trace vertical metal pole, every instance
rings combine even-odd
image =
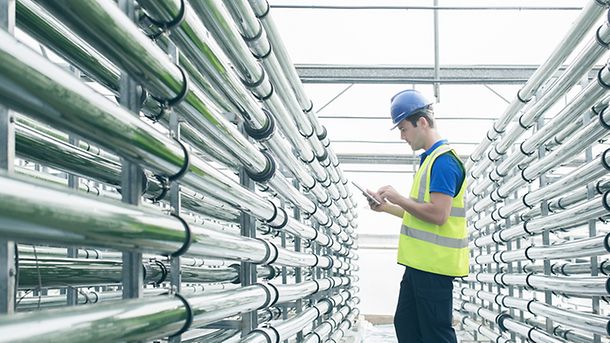
[[[123,262],[122,268],[123,278],[123,298],[138,298],[142,297],[143,281],[142,254],[137,252],[123,252],[122,258]],[[121,187],[122,201],[126,203],[139,206],[143,189],[142,180],[142,170],[138,165],[122,159],[122,178]],[[122,73],[120,81],[120,104],[135,113],[139,113],[140,107],[137,86],[136,82],[126,73]],[[134,0],[120,0],[119,5],[122,11],[131,19],[135,19]]]
[[[509,262],[507,267],[507,271],[508,273],[512,273],[514,272],[514,268],[513,263],[515,262]],[[508,294],[510,297],[514,297],[514,287],[515,286],[511,285],[508,288]],[[510,215],[505,221],[505,227],[511,227],[512,223]],[[507,244],[507,249],[505,250],[509,251],[513,250],[513,242],[511,239]],[[509,314],[514,317],[515,313],[515,309],[511,308],[510,307]],[[515,334],[514,332],[510,332],[512,342],[513,341],[515,341]],[[516,191],[514,194],[514,200],[517,201],[518,199],[518,194]]]
[[[597,254],[590,257],[591,269],[591,276],[598,276],[599,272],[599,263]],[[593,219],[588,221],[589,236],[593,237],[597,236],[597,219]],[[600,297],[595,295],[592,299],[592,313],[596,314],[600,314]],[[587,186],[587,199],[592,199],[596,194],[595,187],[595,183],[588,183]],[[592,148],[588,147],[585,151],[585,163],[591,162],[593,158],[592,153]],[[588,125],[591,120],[590,112],[587,111],[583,116],[583,127]],[[601,343],[601,336],[598,334],[594,334],[593,339],[594,337],[593,343]]]
[[[476,274],[476,264],[473,264],[469,269],[469,274]],[[472,289],[476,289],[476,285],[475,282],[468,282],[468,286]],[[471,296],[467,299],[471,302],[476,304],[477,300],[474,296]],[[475,341],[479,338],[477,336],[478,334],[476,330],[473,330],[473,338]],[[471,260],[474,260],[474,249],[470,249],[470,252],[469,250]],[[477,221],[481,219],[481,214],[479,213],[475,216],[477,217]]]
[[[282,319],[287,321],[288,317],[288,313],[290,306],[289,304],[282,304]],[[287,284],[287,269],[284,265],[281,268],[281,274],[282,284]],[[281,242],[281,246],[282,248],[286,248],[286,234],[283,230],[280,234]],[[288,343],[288,340],[284,340],[284,343]],[[284,207],[284,203],[282,200],[282,207]]]
[[[67,288],[67,306],[74,306],[78,304],[78,294],[76,288]],[[74,175],[68,175],[68,187],[72,189],[79,190],[79,178]],[[72,258],[78,258],[78,248],[73,247],[69,247],[67,250],[67,257]],[[69,143],[78,147],[79,141],[77,138],[72,135],[69,135]]]
[[[435,7],[438,7],[438,0],[434,0],[433,3],[435,9],[433,10],[434,32],[434,77],[435,81],[433,85],[434,96],[437,103],[440,102],[440,85],[438,81],[440,76],[440,53],[439,48],[440,50],[439,37],[439,24],[438,11]]]
[[[181,273],[180,256],[170,258],[170,283],[173,291],[180,294],[181,288]],[[170,205],[172,214],[179,216],[181,211],[181,201],[180,186],[178,181],[173,181],[170,185]],[[169,125],[170,133],[175,139],[180,140],[180,124],[178,116],[176,112],[172,110],[170,113]],[[168,47],[168,53],[171,59],[174,63],[178,64],[180,56],[175,44],[170,43]],[[169,337],[168,342],[171,343],[177,343],[181,342],[181,335],[176,335]]]
[[[241,286],[247,286],[256,283],[257,279],[256,265],[249,262],[242,262],[241,265],[240,274]],[[253,217],[242,212],[240,216],[240,230],[242,236],[252,238],[256,237],[256,223]],[[257,310],[242,314],[242,337],[248,335],[258,325],[257,316]],[[245,168],[240,168],[239,173],[240,184],[245,188],[252,191],[255,191],[255,182],[251,180],[246,172]],[[243,127],[241,132],[245,134]]]
[[[322,271],[319,267],[315,267],[313,271],[312,279],[317,280],[322,278]],[[319,256],[321,252],[321,247],[317,242],[311,241],[312,247],[312,252],[317,255]],[[318,223],[314,221],[313,226],[316,230],[320,230],[320,227]],[[316,326],[321,324],[323,320],[322,316],[321,316],[317,319]],[[321,295],[317,294],[311,298],[309,299],[313,299],[317,300],[319,296]]]
[[[16,286],[16,267],[15,250],[16,244],[12,241],[0,239],[0,313],[13,313],[15,308]],[[10,175],[14,172],[15,146],[14,126],[15,122],[14,113],[6,107],[0,105],[0,169]],[[0,0],[0,28],[7,31],[11,34],[14,34],[15,20],[15,0]]]
[[[548,200],[543,200],[540,205],[541,207],[541,217],[545,217],[549,215],[548,206]],[[544,246],[550,246],[550,235],[549,230],[545,229],[542,235],[542,242]],[[543,263],[544,269],[544,275],[551,275],[551,265],[549,259],[545,259]],[[548,316],[546,319],[546,331],[552,334],[553,332],[553,321]],[[544,291],[545,297],[545,303],[552,306],[552,292],[547,290],[548,291]],[[541,174],[539,181],[539,187],[543,187],[547,185],[547,179],[546,174]],[[542,144],[538,151],[538,159],[542,159],[545,155],[546,150]],[[535,129],[540,130],[544,125],[544,119],[542,116],[538,121]]]
[[[488,273],[492,273],[492,263],[490,263],[486,265],[486,270]],[[487,286],[488,293],[489,292],[493,292],[493,288],[494,284],[490,282]],[[492,251],[491,249],[491,245],[487,245],[487,247],[485,248],[487,255],[491,255]],[[489,301],[488,308],[490,311],[494,311],[494,303]],[[489,235],[493,232],[490,224],[488,227],[487,225],[487,235]],[[498,230],[497,224],[493,225],[496,226],[493,230],[494,231]],[[495,329],[495,323],[491,323],[491,327]],[[489,211],[486,211],[486,215],[489,215]],[[483,303],[482,306],[484,306]]]
[[[66,293],[68,306],[74,306],[78,304],[78,294],[76,288],[68,288]],[[78,177],[69,173],[68,178],[68,187],[72,189],[79,190],[79,177]],[[78,248],[73,247],[69,247],[67,250],[67,257],[72,258],[78,258]],[[79,145],[79,139],[75,136],[73,134],[69,134],[69,144],[78,147]],[[80,78],[80,70],[75,68],[71,68],[74,75]]]
[[[302,267],[295,267],[295,283],[302,283]],[[294,247],[296,252],[301,252],[301,238],[296,236],[294,238]],[[294,206],[293,211],[293,216],[296,221],[301,221],[301,214],[298,206]],[[296,302],[296,311],[297,315],[301,313],[303,308],[302,303],[302,299],[298,299]],[[297,342],[303,342],[303,332],[302,330],[297,333]],[[300,186],[297,180],[293,180],[293,185],[296,189],[300,191]]]
[[[479,267],[479,272],[481,273],[485,272],[485,268],[483,264],[480,264]],[[480,229],[486,234],[490,233],[489,232],[489,226],[485,226],[487,227]],[[478,255],[482,255],[483,253],[483,247],[481,247],[480,246]],[[485,284],[481,283],[478,285],[480,289],[484,291],[484,285]],[[481,304],[481,307],[485,307],[483,306],[485,305],[483,300],[480,300]],[[479,214],[479,218],[483,216],[484,212]],[[485,320],[482,321],[485,322]]]

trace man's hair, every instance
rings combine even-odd
[[[424,118],[428,123],[431,128],[434,128],[434,113],[431,105],[429,105],[419,110],[410,116],[406,118],[414,127],[417,127],[417,122],[420,118]]]

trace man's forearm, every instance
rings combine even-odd
[[[402,218],[405,210],[401,207],[400,206],[388,203],[387,202],[384,206],[383,211],[390,214],[400,218]]]
[[[402,197],[398,203],[397,202],[398,207],[416,217],[421,220],[438,225],[442,225],[444,221],[440,212],[438,207],[431,203],[418,203],[412,199],[406,197]]]

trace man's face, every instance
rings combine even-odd
[[[421,124],[416,127],[408,120],[403,120],[397,127],[400,133],[400,138],[408,143],[411,147],[414,152],[424,147],[424,142]]]

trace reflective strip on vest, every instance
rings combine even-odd
[[[465,208],[457,208],[452,207],[450,212],[450,216],[452,217],[456,217],[465,218],[466,214]]]
[[[401,234],[417,239],[438,245],[450,248],[454,248],[459,249],[468,247],[468,238],[460,239],[445,237],[438,235],[428,231],[424,231],[409,227],[405,225],[402,225],[401,230]]]

